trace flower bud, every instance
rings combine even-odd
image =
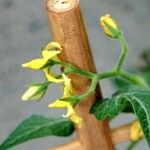
[[[106,15],[101,17],[100,19],[100,23],[103,28],[104,31],[106,35],[112,38],[118,39],[120,34],[121,34],[121,32],[118,25],[115,21],[116,20],[113,20],[109,14]]]
[[[144,135],[139,122],[137,121],[136,121],[132,123],[130,135],[131,140],[136,141],[137,141],[144,136]]]
[[[24,101],[31,100],[40,100],[44,95],[47,89],[48,85],[49,84],[44,83],[42,84],[36,84],[30,87],[29,88],[23,95],[21,99]]]

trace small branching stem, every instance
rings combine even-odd
[[[81,69],[73,65],[73,64],[62,61],[58,61],[50,60],[49,64],[55,64],[63,66],[67,71],[63,73],[68,74],[77,74],[85,77],[91,80],[91,85],[87,91],[81,95],[79,96],[72,96],[74,97],[78,97],[75,103],[77,103],[83,100],[87,97],[91,95],[95,92],[96,86],[99,81],[100,80],[113,77],[120,77],[126,80],[135,85],[136,85],[147,88],[148,86],[144,79],[141,77],[134,74],[129,73],[122,68],[124,62],[128,52],[128,49],[127,44],[124,38],[122,33],[121,33],[118,39],[120,42],[122,47],[118,62],[114,68],[112,70],[96,74],[86,70]],[[61,75],[58,75],[57,78],[61,78]],[[69,100],[71,98],[70,96]]]
[[[70,63],[69,63],[62,61],[58,61],[51,60],[49,61],[53,61],[54,64],[56,64],[60,65],[64,67],[68,70],[70,74],[74,73],[75,74],[82,75],[80,76],[85,76],[87,78],[92,80],[95,75],[95,73],[90,72],[79,68],[75,66]]]
[[[124,62],[128,52],[128,47],[126,42],[124,38],[122,33],[121,33],[118,40],[119,40],[122,46],[121,53],[119,57],[118,63],[117,63],[116,67],[115,67],[118,72],[120,72],[122,68],[122,66]]]
[[[121,77],[136,85],[143,87],[148,88],[148,86],[144,79],[141,77],[134,74],[129,73],[125,71],[121,71],[120,74]]]
[[[84,99],[92,94],[93,94],[94,90],[95,91],[98,81],[98,77],[96,75],[92,80],[92,82],[90,88],[87,90],[88,91],[80,96],[79,97],[80,100]]]

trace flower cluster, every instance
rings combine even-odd
[[[42,58],[31,60],[31,61],[21,65],[24,67],[43,71],[46,78],[46,82],[42,83],[36,84],[31,85],[27,91],[26,91],[22,97],[22,100],[26,101],[27,100],[39,100],[44,96],[49,84],[52,82],[55,83],[61,83],[63,86],[63,96],[55,101],[48,105],[48,107],[53,108],[67,108],[67,113],[63,115],[63,117],[67,117],[73,122],[78,125],[82,123],[82,118],[78,116],[79,115],[75,112],[74,107],[78,102],[84,99],[94,93],[98,80],[105,78],[112,77],[119,75],[135,84],[135,76],[130,75],[126,73],[120,72],[123,63],[127,53],[127,45],[122,34],[118,24],[117,23],[110,15],[105,15],[100,18],[100,22],[105,34],[111,38],[116,39],[120,41],[122,45],[122,50],[120,55],[119,60],[115,68],[111,71],[106,72],[99,74],[95,74],[91,72],[86,71],[76,67],[71,64],[61,61],[58,56],[62,51],[63,50],[60,44],[55,42],[52,42],[45,46],[42,51]],[[74,96],[70,78],[69,77],[68,73],[65,71],[61,74],[57,75],[51,71],[53,70],[51,69],[53,65],[61,65],[65,68],[63,70],[72,71],[74,71],[70,73],[75,73],[86,77],[92,81],[91,83],[91,87],[83,94],[79,96]],[[135,121],[132,125],[130,134],[130,138],[134,141],[136,141],[140,140],[143,136],[143,132],[141,128],[139,121]],[[144,86],[143,80],[138,79],[138,84]]]
[[[55,64],[51,64],[51,60],[57,61],[61,61],[58,56],[58,54],[60,54],[62,50],[61,46],[60,44],[55,42],[51,42],[43,48],[42,53],[42,58],[35,59],[23,64],[22,63],[22,67],[38,70],[42,70],[44,73],[47,80],[47,81],[43,83],[35,84],[31,85],[27,91],[23,94],[22,99],[23,100],[25,101],[30,100],[40,100],[44,95],[48,87],[49,83],[53,82],[56,83],[62,83],[64,87],[63,97],[61,99],[70,97],[73,95],[73,91],[71,83],[71,79],[66,75],[63,73],[58,77],[51,71],[51,67]],[[74,109],[72,102],[67,101],[63,101],[59,99],[57,100],[56,100],[51,104],[47,105],[51,108],[66,108],[68,109],[67,113],[62,117],[67,117],[71,120],[76,124],[80,124],[82,120],[77,114]]]

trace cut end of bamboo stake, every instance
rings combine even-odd
[[[69,12],[67,11],[72,10],[72,8],[74,8],[79,5],[79,0],[48,0],[46,4],[47,10],[50,11],[60,13]]]

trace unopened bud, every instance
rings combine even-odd
[[[112,17],[108,14],[106,15],[101,17],[100,20],[101,26],[102,26],[105,33],[107,35],[112,38],[118,39],[120,34],[121,34],[120,30],[118,25],[113,18],[110,18]]]
[[[24,101],[31,100],[40,100],[44,95],[47,89],[48,85],[49,84],[36,84],[38,85],[34,85],[30,87],[29,88],[23,95],[21,99]]]

